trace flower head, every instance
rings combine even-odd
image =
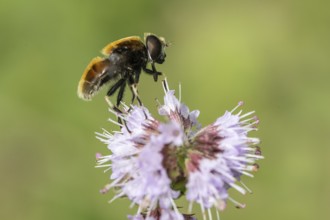
[[[260,140],[256,138],[251,138],[247,136],[249,131],[256,130],[255,126],[259,121],[255,118],[243,120],[254,112],[241,115],[241,112],[234,114],[231,112],[227,112],[213,123],[200,130],[195,136],[194,143],[187,160],[186,167],[188,171],[187,198],[189,201],[198,203],[204,208],[210,208],[214,206],[220,210],[224,209],[227,198],[234,202],[237,207],[245,207],[228,196],[228,188],[233,188],[243,194],[250,190],[241,181],[242,187],[235,182],[240,182],[241,175],[253,176],[247,172],[256,170],[255,160],[264,158],[259,155],[260,151],[256,145]]]
[[[234,113],[241,103],[236,108],[220,117],[208,126],[201,128],[197,120],[199,110],[192,111],[178,99],[174,96],[174,90],[169,90],[166,79],[163,83],[165,93],[164,104],[159,106],[158,113],[166,118],[166,122],[159,121],[150,114],[147,108],[140,106],[123,106],[122,113],[111,111],[123,121],[120,131],[110,133],[105,131],[97,137],[105,143],[112,154],[105,156],[97,155],[98,167],[108,167],[112,172],[110,177],[111,182],[100,191],[105,194],[110,188],[118,189],[117,194],[112,200],[121,197],[127,197],[139,207],[136,215],[128,217],[135,220],[146,219],[195,219],[192,215],[181,214],[176,205],[174,200],[184,195],[190,203],[189,213],[193,203],[198,203],[203,211],[204,218],[206,218],[206,210],[211,215],[209,210],[213,207],[220,211],[224,209],[228,200],[240,207],[245,207],[229,196],[228,189],[233,188],[244,194],[250,191],[241,180],[242,175],[252,176],[249,171],[256,171],[258,167],[255,161],[263,158],[258,147],[259,139],[248,137],[249,132],[255,130],[259,119],[250,116],[255,112],[244,113],[240,112]],[[110,120],[117,124],[114,120]]]

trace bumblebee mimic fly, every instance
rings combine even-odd
[[[138,36],[133,36],[120,39],[109,44],[103,48],[102,53],[106,57],[97,57],[91,60],[91,61],[86,68],[79,82],[78,89],[78,96],[84,100],[91,100],[94,95],[105,85],[110,82],[113,82],[108,91],[106,98],[110,97],[118,90],[116,105],[117,108],[122,101],[126,86],[130,87],[132,94],[132,104],[136,98],[141,105],[141,102],[137,93],[137,87],[142,69],[146,73],[152,75],[155,82],[161,73],[156,70],[155,64],[162,64],[166,58],[165,49],[168,45],[163,38],[149,33],[145,34],[144,41]],[[151,69],[147,69],[147,64],[151,63]]]

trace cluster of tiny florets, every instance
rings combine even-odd
[[[198,110],[192,111],[176,97],[173,90],[169,90],[166,79],[163,83],[165,93],[164,102],[158,106],[158,114],[165,117],[165,122],[155,119],[144,106],[127,106],[123,104],[121,112],[111,110],[115,116],[119,118],[122,123],[117,123],[114,119],[109,119],[120,126],[120,130],[112,133],[105,131],[97,136],[100,140],[106,144],[111,153],[110,155],[104,155],[97,154],[98,167],[103,167],[111,171],[110,182],[100,191],[105,194],[110,188],[115,188],[117,193],[111,201],[121,197],[127,197],[133,204],[138,206],[137,214],[127,217],[132,220],[153,219],[169,220],[171,219],[186,220],[196,219],[191,213],[193,204],[197,203],[201,208],[204,219],[212,218],[210,210],[214,208],[219,219],[218,211],[224,210],[228,201],[241,208],[245,205],[238,202],[228,195],[228,189],[233,188],[243,194],[250,191],[241,180],[241,175],[254,176],[250,173],[258,170],[257,160],[262,158],[258,138],[248,137],[248,133],[257,129],[259,121],[257,117],[253,116],[254,112],[243,113],[237,110],[244,104],[240,102],[232,111],[228,111],[212,123],[202,128],[197,120],[199,114]],[[174,201],[184,195],[189,202],[188,214],[182,214]]]

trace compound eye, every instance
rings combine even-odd
[[[146,46],[149,54],[152,60],[155,61],[159,58],[162,52],[162,44],[158,37],[157,37],[153,35],[148,35],[146,39]]]

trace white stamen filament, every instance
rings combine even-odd
[[[243,151],[250,152],[255,152],[255,148],[249,147],[243,147],[241,148]]]
[[[216,212],[217,220],[220,220],[220,215],[218,210],[216,208]]]
[[[238,106],[236,106],[231,110],[231,114],[232,113],[239,107],[243,105],[243,102],[240,101],[237,105]]]
[[[103,133],[96,132],[94,133],[98,136],[96,137],[112,138],[114,136],[112,134],[107,131],[103,128],[102,129]]]
[[[250,163],[254,163],[254,160],[248,158],[242,157],[228,156],[225,158],[239,161]]]
[[[256,166],[250,165],[247,166],[238,168],[242,171],[252,171],[256,168],[254,167]]]
[[[106,169],[105,168],[104,173],[105,173],[109,171],[112,167],[110,167]]]
[[[163,81],[163,85],[162,83],[165,94],[167,92],[168,92],[169,87],[168,84],[166,77]]]
[[[116,195],[109,201],[108,202],[108,203],[112,203],[113,201],[125,195],[125,192],[120,192],[120,193]]]
[[[241,173],[246,176],[253,178],[254,176],[254,175],[244,171],[241,172]]]
[[[247,119],[246,119],[242,121],[240,121],[240,124],[245,124],[250,121],[252,120],[256,120],[252,117]]]
[[[189,203],[188,210],[189,215],[192,211],[193,206],[193,202],[192,201]]]
[[[111,160],[109,159],[102,159],[102,161],[97,161],[97,163],[96,167],[99,167],[106,163],[107,163]],[[105,164],[108,165],[112,165],[110,164]]]
[[[250,111],[252,112],[245,113],[244,115],[240,116],[240,119],[244,118],[255,113],[255,111]]]
[[[209,207],[208,212],[209,220],[212,220],[212,216],[211,209]]]
[[[112,182],[111,183],[110,185],[109,183],[109,189],[112,188],[118,184],[116,183],[122,182],[122,180],[123,180],[125,176],[123,175],[117,178]]]
[[[137,151],[131,150],[133,151],[129,153],[125,152],[121,152],[121,154],[117,154],[116,156],[112,157],[112,160],[116,159],[123,158],[123,157],[128,158],[137,154]],[[123,147],[125,147],[124,145]]]
[[[251,158],[259,159],[263,159],[265,158],[261,155],[251,154],[249,154],[244,155]]]
[[[260,143],[260,140],[257,138],[253,138],[251,137],[247,139],[249,144],[254,144],[255,145]]]
[[[177,215],[181,215],[180,214],[179,210],[178,210],[176,205],[173,199],[169,196],[172,206],[174,210]]]
[[[236,179],[229,173],[225,171],[221,170],[217,171],[225,177],[232,181],[236,181]]]
[[[181,104],[181,83],[179,83],[179,101]]]
[[[119,112],[117,112],[114,110],[113,110],[112,106],[110,109],[109,107],[109,112],[115,115],[116,116],[120,115],[117,113]]]
[[[203,220],[207,220],[206,217],[205,210],[204,206],[202,202],[200,202],[200,205],[203,217]]]
[[[107,167],[111,167],[111,164],[106,164],[102,165],[98,165],[94,167],[96,168],[102,168]]]
[[[123,125],[114,120],[110,118],[109,117],[108,121],[114,124],[119,126],[119,127],[123,126]]]
[[[244,188],[251,194],[253,193],[251,189],[250,189],[245,185],[243,181],[239,181]]]
[[[137,212],[137,215],[141,215],[140,214],[142,210],[141,206],[139,205]],[[136,203],[132,202],[131,206],[132,204],[135,205],[135,204]],[[132,207],[133,207],[133,206],[132,205]]]
[[[246,191],[241,187],[236,184],[232,183],[229,183],[229,185],[238,191],[242,194],[245,195],[246,193]]]
[[[234,205],[240,208],[245,208],[246,205],[244,204],[242,204],[233,199],[234,198],[228,197],[229,200],[234,204],[236,204]]]

